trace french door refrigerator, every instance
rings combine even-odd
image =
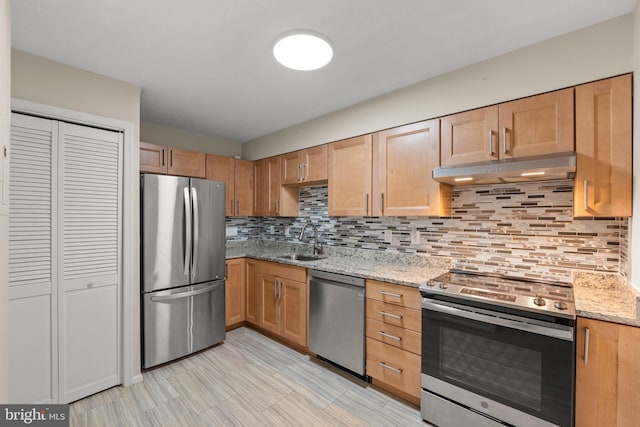
[[[225,190],[223,182],[192,178],[147,174],[141,174],[141,250],[142,360],[143,369],[176,359],[220,342],[225,339]]]

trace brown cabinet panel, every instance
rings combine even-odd
[[[372,135],[365,135],[332,143],[328,147],[328,182],[329,204],[328,211],[330,216],[371,216],[372,199],[371,195],[372,189]]]
[[[494,160],[498,160],[498,106],[494,105],[448,116],[441,119],[441,165],[444,166]]]
[[[432,178],[432,168],[439,166],[440,152],[440,141],[439,120],[430,120],[399,127],[379,132],[374,135],[373,152],[373,215],[400,216],[435,215],[449,215],[448,189],[441,193],[441,185]]]
[[[302,181],[307,184],[310,184],[316,182],[326,181],[328,177],[327,172],[328,151],[327,150],[328,146],[326,144],[302,150],[300,154],[300,159],[302,167]]]
[[[420,397],[420,381],[421,359],[419,355],[409,352],[370,338],[366,338],[366,373],[373,378],[407,393],[411,396],[416,397]]]
[[[225,184],[225,198],[226,202],[225,213],[227,217],[233,215],[232,208],[235,197],[235,176],[234,158],[207,154],[206,157],[206,179],[210,180],[223,181]]]
[[[258,271],[259,261],[252,259],[245,259],[245,281],[246,285],[245,292],[245,309],[246,307],[245,317],[246,321],[254,324],[258,324],[259,315],[258,288],[257,290],[259,276]]]
[[[390,325],[396,326],[412,330],[417,332],[421,332],[421,311],[400,306],[395,304],[391,304],[368,298],[366,298],[366,317],[374,319]]]
[[[280,178],[281,156],[275,156],[270,158],[254,161],[255,193],[255,200],[254,207],[255,215],[262,216],[279,216],[281,203],[280,196],[281,185],[280,184]]]
[[[186,150],[169,147],[168,160],[168,168],[167,173],[171,175],[205,178],[206,174],[206,155],[205,153]]]
[[[499,105],[499,154],[500,158],[522,157],[574,151],[574,88],[561,90],[504,103]]]
[[[367,298],[375,299],[387,303],[399,305],[417,310],[421,310],[421,296],[418,288],[394,284],[368,279],[366,282],[366,294]]]
[[[279,279],[279,284],[281,311],[281,333],[285,338],[302,346],[307,346],[307,284],[285,279]]]
[[[234,159],[234,165],[235,169],[234,178],[234,188],[235,198],[233,211],[235,216],[252,216],[254,213],[254,209],[253,205],[254,201],[254,176],[253,161]]]
[[[231,259],[226,261],[227,275],[225,285],[225,297],[226,319],[226,325],[228,326],[245,321],[245,263],[244,259]]]
[[[574,187],[574,216],[598,217],[603,216],[632,216],[632,82],[631,75],[624,75],[619,77],[595,82],[576,87],[576,140],[577,168]]]
[[[168,148],[164,146],[160,146],[155,144],[140,142],[139,153],[140,172],[156,173],[163,174],[167,174],[168,165],[167,158]]]
[[[300,183],[301,176],[300,157],[300,153],[297,151],[281,155],[281,161],[282,173],[281,180],[283,185],[296,184]]]
[[[259,295],[258,300],[259,304],[259,308],[258,312],[259,316],[257,325],[268,331],[278,334],[280,334],[280,307],[277,295],[278,289],[277,278],[271,275],[259,274],[258,279],[258,289]]]
[[[270,275],[277,276],[283,278],[300,282],[306,282],[306,268],[292,265],[278,263],[274,262],[262,261],[260,264],[260,273]]]
[[[586,427],[595,426],[636,426],[640,417],[640,401],[637,397],[637,387],[640,382],[640,366],[637,362],[640,351],[640,328],[590,319],[578,318],[577,326],[576,377],[576,426]],[[589,335],[588,346],[586,346],[585,339],[587,331]]]

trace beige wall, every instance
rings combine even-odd
[[[634,151],[633,149],[634,161],[633,196],[633,217],[631,221],[631,229],[630,234],[631,241],[630,258],[629,263],[631,267],[631,279],[632,283],[636,289],[640,290],[640,81],[638,80],[640,77],[640,1],[636,6],[633,16],[633,26],[634,30],[633,34],[634,70],[634,128],[633,132],[634,138]]]
[[[9,400],[7,387],[8,383],[8,339],[7,330],[8,290],[8,206],[2,206],[2,188],[8,189],[8,182],[3,182],[3,172],[2,161],[0,158],[0,403],[5,403]],[[11,94],[10,89],[11,76],[10,72],[11,56],[11,37],[10,0],[0,0],[0,151],[5,144],[9,145],[9,126]]]
[[[154,123],[142,121],[140,125],[140,140],[146,142],[162,145],[171,146],[180,148],[232,157],[241,155],[241,144],[231,141],[175,128]]]
[[[85,113],[131,122],[134,128],[132,141],[135,147],[126,147],[125,154],[129,148],[137,155],[140,123],[140,88],[132,84],[73,67],[14,49],[12,49],[12,76],[11,85],[13,98],[31,101]],[[140,360],[139,279],[133,283],[124,282],[124,289],[131,292],[134,310],[131,343],[134,360]],[[125,243],[131,247],[139,247],[139,222],[135,220],[132,228],[124,237]],[[131,200],[139,200],[139,182],[137,178],[123,183],[131,193]],[[134,270],[132,277],[139,277],[139,259],[131,260]],[[139,218],[139,205],[132,206],[133,217]],[[137,362],[133,368],[133,375],[140,374],[140,366]],[[138,160],[136,156],[134,160],[137,169]],[[138,254],[139,250],[134,250],[134,254]]]
[[[632,70],[632,47],[633,15],[629,14],[584,29],[548,40],[411,86],[245,143],[242,148],[244,158],[253,160],[391,127],[517,98],[627,72]]]

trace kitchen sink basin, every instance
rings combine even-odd
[[[283,255],[279,256],[279,258],[299,261],[315,261],[320,260],[325,258],[327,257],[316,255],[310,255],[290,254],[286,254],[288,255]]]

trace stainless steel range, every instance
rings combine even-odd
[[[574,418],[575,336],[575,311],[572,288],[566,284],[518,279],[453,270],[419,286],[422,296],[422,338],[421,413],[424,420],[441,427],[466,425],[483,426],[572,426]]]

